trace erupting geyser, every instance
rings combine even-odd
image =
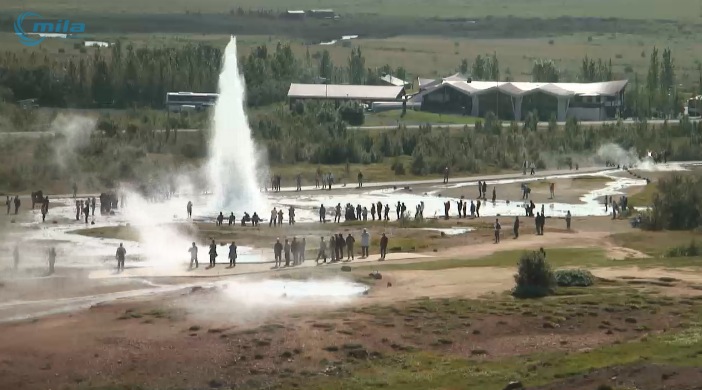
[[[233,35],[225,50],[222,70],[219,79],[219,96],[214,111],[208,170],[210,187],[213,192],[213,198],[210,208],[214,210],[241,212],[247,211],[252,215],[254,211],[263,212],[267,209],[265,198],[259,191],[257,155],[245,111],[245,84],[238,67],[236,39]]]

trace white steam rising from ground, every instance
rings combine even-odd
[[[261,153],[257,153],[245,111],[245,86],[243,78],[239,72],[238,65],[236,38],[232,37],[224,52],[223,68],[219,80],[219,97],[214,110],[212,135],[208,168],[210,187],[213,192],[213,197],[209,208],[214,211],[233,211],[240,215],[247,210],[251,215],[255,211],[262,212],[268,209],[265,198],[260,192],[258,162],[257,157]]]
[[[81,149],[90,144],[91,135],[95,129],[97,122],[95,118],[84,116],[59,114],[51,125],[50,131],[54,132],[57,136],[56,140],[54,144],[55,150],[55,157],[57,164],[63,168],[68,168],[70,159]]]

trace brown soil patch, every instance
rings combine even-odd
[[[389,307],[368,306],[356,309],[342,309],[331,313],[289,314],[255,328],[234,325],[226,321],[211,322],[194,319],[177,310],[155,310],[148,304],[120,304],[100,306],[78,314],[43,319],[35,322],[0,326],[0,388],[39,389],[106,385],[114,383],[155,387],[195,388],[225,386],[254,389],[274,385],[289,388],[302,386],[309,377],[340,374],[369,359],[378,359],[396,352],[419,350],[475,359],[498,359],[509,356],[543,352],[580,350],[641,337],[642,333],[654,333],[675,327],[680,323],[680,315],[664,307],[654,316],[650,309],[625,304],[575,301],[560,307],[538,302],[519,306],[508,300],[495,303],[436,299],[410,302]],[[203,298],[212,292],[202,291]]]

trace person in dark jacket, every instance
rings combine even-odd
[[[210,264],[210,268],[211,268],[215,267],[216,263],[216,257],[218,256],[217,251],[215,240],[213,239],[211,242],[209,249]]]
[[[385,258],[387,251],[388,242],[388,238],[384,232],[380,240],[380,259],[381,261],[385,260]]]

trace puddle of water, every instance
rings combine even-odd
[[[448,236],[462,235],[475,230],[474,228],[462,228],[454,227],[452,228],[420,228],[420,230],[434,231],[438,232],[443,233]]]

